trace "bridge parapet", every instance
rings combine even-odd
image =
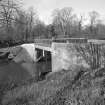
[[[52,43],[52,39],[35,39],[34,42],[37,43],[50,44]]]
[[[35,39],[35,41],[33,42],[37,43],[50,44],[51,46],[52,42],[63,43],[87,43],[89,41],[87,39],[83,38],[58,38],[54,39]]]
[[[88,68],[96,69],[102,67],[104,67],[105,65],[105,53],[104,55],[105,49],[105,41],[103,40],[90,40],[82,38],[59,38],[54,39],[39,39],[35,40],[35,46],[37,49],[41,49],[41,53],[42,51],[44,56],[44,51],[50,52],[51,53],[52,67],[52,71],[55,72],[62,69],[68,70],[72,68],[74,68],[78,66],[80,66]]]
[[[87,43],[87,39],[83,38],[61,38],[53,40],[53,42],[64,43]]]

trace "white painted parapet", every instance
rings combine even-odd
[[[35,54],[36,54],[35,50],[35,46],[32,42],[32,44],[24,44],[20,46],[21,50],[19,51],[17,55],[14,59],[15,62],[19,62],[23,61],[28,62],[34,62],[35,60]],[[14,48],[14,50],[15,50],[15,49]]]

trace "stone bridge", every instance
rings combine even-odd
[[[79,44],[82,43],[87,43],[87,39],[81,38],[61,38],[53,40],[51,39],[35,39],[35,60],[36,62],[43,58],[45,58],[45,60],[50,59],[51,59],[52,67],[52,71],[55,72],[63,69],[67,70],[70,69],[75,68],[75,66],[77,63],[76,64],[77,60],[77,59],[75,55],[77,53],[73,47],[72,43],[76,44],[79,43]],[[85,64],[83,64],[86,66],[89,66]],[[84,62],[85,61],[81,62],[84,63]]]
[[[37,61],[41,59],[42,58],[48,59],[50,56],[52,65],[52,71],[55,72],[63,69],[66,70],[71,70],[77,67],[78,66],[82,66],[86,68],[89,68],[96,69],[105,65],[105,55],[104,57],[105,49],[105,41],[103,40],[90,39],[78,38],[61,38],[53,40],[49,39],[35,39],[35,43],[34,41],[35,47],[35,61]]]
[[[105,65],[105,41],[103,40],[95,40],[93,39],[89,40],[82,38],[61,38],[57,39],[36,39],[35,38],[34,43],[19,45],[21,46],[16,46],[11,48],[5,49],[0,49],[0,51],[7,52],[9,51],[15,55],[17,56],[14,59],[15,62],[19,62],[23,60],[23,61],[32,62],[37,62],[44,59],[44,61],[51,60],[52,70],[54,72],[64,69],[65,70],[71,70],[77,67],[78,66],[82,66],[86,68],[90,68],[91,67],[92,69],[96,69]]]

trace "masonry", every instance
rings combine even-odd
[[[47,58],[51,57],[52,72],[56,72],[63,69],[66,70],[72,69],[76,67],[77,65],[81,66],[80,65],[87,67],[89,67],[89,66],[82,57],[78,56],[78,53],[74,46],[74,44],[79,43],[87,43],[87,40],[85,39],[69,39],[63,40],[65,39],[61,39],[54,41],[51,43],[49,45],[48,41],[46,45],[45,40],[42,42],[39,41],[35,42],[35,62],[36,62],[43,57],[45,57],[45,60],[47,56]]]
[[[52,70],[52,72],[56,72],[63,69],[66,70],[71,70],[78,66],[82,66],[86,68],[89,68],[96,69],[100,67],[104,67],[105,65],[105,41],[103,40],[96,40],[78,39],[74,39],[68,38],[70,39],[58,39],[53,41],[50,39],[39,39],[35,40],[35,43],[28,44],[24,44],[16,47],[10,48],[10,52],[14,54],[12,55],[16,55],[17,56],[13,59],[15,62],[19,62],[23,61],[28,62],[34,63],[32,62],[37,62],[43,59],[43,57],[45,61],[47,60],[51,60]],[[7,50],[5,49],[0,49],[5,52]]]
[[[65,40],[63,39],[61,40],[62,39],[51,42],[53,43],[48,44],[48,43],[46,44],[44,39],[44,43],[40,42],[42,43],[35,43],[35,47],[36,57],[35,55],[36,59],[34,60],[38,61],[38,56],[48,57],[44,54],[48,52],[47,56],[52,55],[50,56],[51,58],[52,68],[52,72],[56,72],[63,69],[66,70],[71,70],[77,67],[78,66],[82,66],[86,68],[90,68],[94,69],[98,68],[102,66],[104,66],[105,57],[102,55],[104,55],[105,47],[105,41],[94,40],[78,39],[71,39]],[[40,52],[39,50],[40,48]]]

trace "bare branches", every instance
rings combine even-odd
[[[67,7],[65,8],[64,8],[60,10],[55,10],[53,13],[53,24],[58,27],[59,30],[60,28],[61,32],[62,34],[63,32],[64,36],[66,36],[66,35],[71,33],[71,30],[70,30],[72,26],[74,23],[74,21],[76,16],[77,15],[73,14],[73,9],[71,7]]]
[[[99,18],[99,13],[95,11],[93,11],[89,13],[90,21],[90,31],[91,33],[95,33],[96,35],[96,28],[95,27],[97,23],[97,19]]]
[[[13,21],[15,21],[15,16],[16,18],[18,8],[18,4],[15,4],[17,3],[13,0],[3,0],[0,4],[0,15],[1,19],[3,22],[4,23],[5,23],[7,29],[9,32],[9,27],[11,26]],[[3,23],[3,25],[4,25],[4,24]]]

